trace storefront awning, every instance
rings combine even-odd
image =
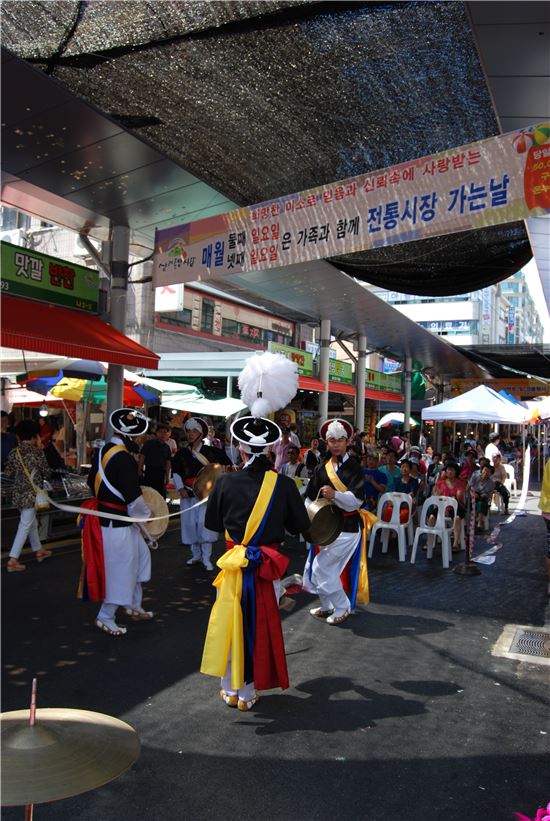
[[[151,369],[158,369],[159,356],[134,341],[96,317],[63,308],[13,297],[7,295],[2,297],[1,305],[2,311],[1,345],[10,348],[27,350],[90,360],[96,359],[112,364]]]

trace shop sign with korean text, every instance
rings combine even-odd
[[[155,286],[161,286],[283,266],[385,246],[465,231],[547,214],[550,209],[550,123],[542,123],[529,128],[490,138],[384,169],[179,226],[156,231],[154,270]]]
[[[273,353],[279,353],[283,355],[296,365],[298,375],[311,377],[313,372],[313,362],[311,353],[278,343],[268,342],[268,350]]]
[[[1,293],[27,298],[95,314],[98,314],[99,286],[99,273],[94,270],[49,256],[30,249],[1,242]]]
[[[351,364],[335,359],[329,359],[329,380],[332,381],[351,385],[353,381],[353,372]]]

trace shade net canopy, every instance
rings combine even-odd
[[[379,169],[499,134],[499,128],[463,2],[344,3],[266,2],[71,2],[18,2],[7,0],[2,5],[2,42],[9,51],[29,61],[237,205],[244,206]],[[392,290],[416,294],[447,295],[477,289],[512,275],[532,257],[523,222],[346,255],[330,260],[348,274]]]

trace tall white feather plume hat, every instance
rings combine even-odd
[[[246,362],[238,380],[242,400],[250,409],[251,415],[238,418],[231,426],[231,434],[241,445],[246,452],[256,454],[264,452],[281,438],[281,429],[276,423],[266,417],[265,414],[272,413],[285,407],[295,397],[298,387],[298,374],[295,364],[281,354],[265,353],[252,355]]]
[[[331,418],[326,420],[321,424],[319,432],[322,439],[326,441],[330,438],[334,438],[339,439],[345,437],[349,440],[353,434],[353,427],[347,420],[340,418]]]
[[[148,417],[143,413],[132,408],[119,408],[111,413],[109,421],[114,432],[125,436],[134,437],[142,435],[148,430],[149,422]]]

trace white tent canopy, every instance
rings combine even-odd
[[[184,396],[180,397],[175,393],[171,394],[163,394],[161,404],[162,407],[186,411],[196,415],[205,416],[221,416],[226,418],[242,411],[247,407],[240,399],[228,397],[216,400],[205,398],[195,400],[189,399]]]
[[[146,386],[157,390],[162,393],[161,407],[186,411],[198,415],[228,417],[244,410],[247,406],[239,399],[228,397],[220,399],[208,399],[192,385],[140,376],[125,371],[125,375]]]
[[[485,385],[480,385],[472,390],[442,403],[422,410],[422,419],[436,421],[475,422],[517,424],[524,424],[527,414],[526,409],[509,401],[490,388]]]

